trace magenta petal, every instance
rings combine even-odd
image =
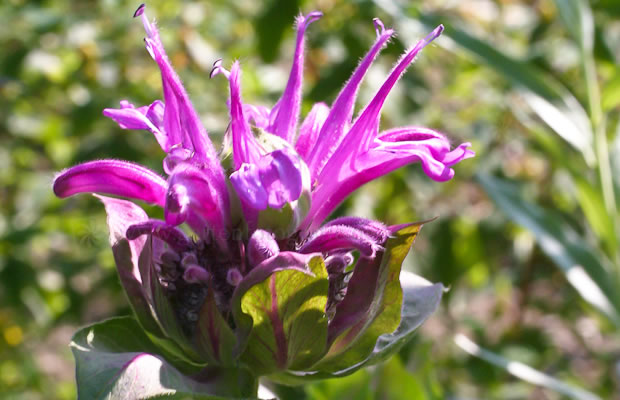
[[[147,294],[142,284],[149,279],[141,274],[140,263],[141,255],[148,255],[151,248],[144,237],[133,240],[127,240],[126,233],[128,226],[144,221],[148,218],[145,212],[138,206],[128,201],[102,196],[96,196],[103,202],[107,215],[107,221],[110,232],[110,240],[117,268],[119,278],[134,312],[141,325],[149,332],[159,337],[164,337],[159,324],[154,318]]]
[[[219,168],[217,154],[182,84],[169,62],[161,44],[155,45],[151,39],[147,39],[147,45],[151,47],[153,55],[161,70],[165,104],[164,117],[163,121],[165,130],[169,137],[172,146],[179,145],[194,150],[201,159],[208,162],[211,167]]]
[[[268,206],[275,209],[279,209],[289,202],[297,200],[301,195],[303,187],[303,178],[299,158],[282,149],[272,152],[261,157],[257,164],[243,164],[240,169],[231,174],[230,180],[238,195],[244,203],[256,210],[264,210]]]
[[[414,142],[383,143],[377,147],[370,150],[366,153],[358,158],[359,162],[375,166],[374,169],[380,168],[382,170],[378,176],[384,175],[401,166],[412,162],[419,161],[425,173],[434,180],[439,181],[447,181],[453,177],[454,173],[451,166],[463,160],[474,156],[474,152],[469,149],[470,143],[465,143],[450,151],[447,142],[442,142],[439,140],[434,139],[424,141]]]
[[[169,225],[165,221],[151,219],[146,221],[134,224],[127,228],[126,235],[128,239],[133,240],[143,235],[152,235],[167,243],[172,249],[180,253],[186,251],[190,248],[191,242],[189,238],[179,229]]]
[[[381,142],[392,142],[415,141],[419,141],[433,139],[445,140],[448,145],[445,135],[425,127],[411,126],[395,128],[380,133],[377,137]]]
[[[261,153],[261,148],[251,131],[250,127],[244,116],[240,90],[240,72],[239,63],[235,62],[231,68],[229,80],[230,88],[231,100],[230,104],[233,158],[235,169],[239,169],[243,163],[256,163],[260,157]]]
[[[99,160],[80,164],[60,172],[56,177],[53,184],[53,188],[55,195],[62,198],[81,193],[101,193],[131,198],[162,206],[165,205],[166,181],[153,171],[137,164],[118,160]]]
[[[199,217],[204,222],[204,228],[208,228],[215,233],[218,238],[227,230],[229,220],[228,209],[223,207],[223,203],[227,203],[227,195],[225,200],[222,194],[213,185],[207,172],[187,165],[182,165],[175,169],[169,179],[169,188],[166,198],[165,219],[168,224],[175,225],[186,220],[191,214]],[[192,225],[199,235],[205,234],[204,230]]]
[[[379,115],[382,107],[390,91],[420,51],[435,39],[442,33],[444,28],[440,25],[411,49],[403,55],[375,96],[362,112],[357,120],[352,127],[347,137],[351,139],[351,143],[356,143],[358,149],[367,149],[376,135],[379,122]]]
[[[319,181],[335,176],[340,176],[339,171],[345,163],[350,163],[361,153],[370,148],[378,132],[380,111],[388,94],[418,53],[435,38],[440,35],[444,28],[441,25],[425,38],[421,40],[410,50],[403,55],[375,96],[362,112],[344,138],[335,153],[335,156],[330,158],[321,171],[319,177]],[[319,151],[318,145],[316,151]]]
[[[263,186],[267,192],[268,196],[267,202],[270,207],[277,209],[281,208],[285,203],[297,200],[300,196],[303,188],[302,175],[301,168],[296,157],[283,150],[278,150],[266,155],[259,160],[259,175]]]
[[[285,89],[281,97],[272,110],[270,116],[270,124],[266,131],[281,137],[291,143],[294,141],[297,123],[299,117],[303,76],[304,52],[304,35],[308,25],[320,18],[322,13],[315,11],[305,16],[299,16],[297,20],[297,34],[295,54],[288,81]]]
[[[251,123],[258,128],[266,130],[269,124],[269,118],[270,110],[266,107],[247,104],[243,104],[243,113],[245,116],[248,123]]]
[[[312,108],[301,125],[299,131],[299,136],[295,145],[295,149],[300,156],[304,159],[308,158],[317,141],[321,129],[329,113],[329,107],[324,103],[320,102],[313,105]]]
[[[257,229],[252,234],[248,242],[247,253],[248,260],[252,268],[267,259],[274,256],[279,253],[279,247],[272,233],[266,231],[261,229]]]
[[[388,142],[377,139],[371,149],[343,162],[337,172],[338,179],[329,179],[321,180],[312,195],[312,208],[303,224],[304,228],[316,229],[321,223],[345,198],[362,185],[372,180],[376,179],[401,167],[416,162],[420,162],[423,170],[432,179],[438,181],[447,181],[453,177],[454,171],[451,166],[474,155],[473,151],[469,150],[470,143],[462,144],[450,151],[450,142],[442,135],[425,128],[412,127],[408,133],[402,127],[399,133],[392,132],[379,137],[391,140],[404,139],[420,139]]]
[[[326,253],[338,250],[348,250],[355,249],[359,251],[362,256],[372,258],[378,250],[382,249],[381,245],[372,237],[362,231],[349,226],[339,225],[332,225],[321,228],[316,232],[297,250],[302,254],[318,252]]]
[[[341,217],[330,221],[324,226],[344,225],[359,230],[373,238],[378,244],[385,244],[391,233],[390,229],[384,224],[378,221],[376,221],[359,217],[350,217]]]
[[[319,137],[306,160],[307,160],[313,182],[317,178],[326,163],[333,154],[342,141],[347,131],[347,127],[351,120],[358,90],[364,76],[374,60],[380,51],[393,34],[391,29],[385,30],[381,29],[378,33],[378,38],[367,54],[362,60],[354,72],[350,79],[345,85],[332,105],[330,112],[322,128]]]
[[[145,39],[146,47],[152,57],[158,64],[161,74],[165,105],[163,117],[163,125],[168,138],[169,147],[179,146],[193,151],[198,163],[204,166],[212,172],[214,180],[213,184],[220,190],[226,190],[224,172],[219,162],[217,153],[192,104],[184,88],[180,79],[172,67],[165,51],[155,24],[150,22],[142,8],[141,16],[147,35]]]
[[[230,180],[235,190],[242,201],[253,209],[259,210],[263,210],[267,208],[267,193],[261,182],[258,166],[254,164],[243,164],[239,169],[230,175]]]
[[[179,165],[185,163],[190,163],[194,153],[191,150],[180,147],[174,147],[169,150],[167,156],[164,158],[163,165],[164,172],[169,175],[173,173],[171,172]]]
[[[159,100],[153,102],[150,106],[146,106],[135,108],[134,105],[125,100],[120,102],[121,109],[107,108],[103,110],[103,115],[117,122],[122,129],[141,130],[148,130],[152,132],[163,150],[167,152],[171,146],[168,142],[168,138],[165,132],[163,124],[164,104]]]

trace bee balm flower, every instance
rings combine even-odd
[[[106,109],[103,114],[117,122],[121,128],[150,130],[166,154],[162,167],[168,177],[128,161],[108,160],[90,161],[59,173],[52,188],[59,198],[86,192],[97,193],[107,210],[110,236],[119,275],[140,325],[162,349],[162,353],[206,368],[245,369],[253,376],[265,376],[284,382],[343,375],[392,352],[435,307],[441,292],[441,285],[431,286],[432,307],[412,324],[400,320],[413,298],[404,296],[399,280],[400,266],[422,224],[391,226],[358,217],[341,217],[323,225],[324,220],[348,195],[367,182],[416,161],[430,178],[442,182],[454,176],[453,165],[473,155],[467,142],[453,149],[444,135],[427,128],[411,126],[379,132],[379,116],[387,95],[417,54],[444,30],[441,25],[403,55],[371,101],[353,118],[354,100],[365,73],[394,32],[375,19],[377,39],[332,104],[316,103],[300,125],[299,120],[302,85],[305,30],[322,15],[318,11],[298,17],[295,53],[288,82],[280,99],[272,109],[242,103],[239,62],[226,69],[218,59],[210,76],[224,75],[230,85],[230,115],[231,169],[225,169],[165,51],[155,24],[147,20],[144,4],[134,13],[144,23],[146,48],[162,73],[163,99],[139,108],[123,100],[118,109]],[[135,203],[99,194],[117,196],[156,204],[164,209],[164,220],[152,219]],[[178,227],[185,222],[197,236],[191,237]]]

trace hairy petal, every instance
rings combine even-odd
[[[216,189],[207,171],[195,168],[189,165],[180,165],[173,172],[169,180],[169,189],[166,197],[165,218],[166,222],[171,225],[176,225],[187,220],[191,227],[201,236],[206,234],[207,229],[215,233],[216,238],[222,238],[221,233],[228,230],[229,220],[229,210],[223,207],[223,203],[228,203],[228,198],[223,199],[223,193]],[[203,223],[198,225],[193,217],[197,217]]]
[[[353,125],[338,148],[340,150],[335,152],[335,156],[330,158],[324,168],[320,173],[319,180],[333,176],[338,176],[338,172],[344,163],[354,158],[363,151],[369,148],[372,141],[378,132],[379,118],[381,109],[388,94],[418,53],[422,49],[442,32],[444,26],[440,26],[424,39],[420,41],[410,50],[403,55],[375,96],[362,112]]]
[[[163,120],[165,105],[158,99],[150,105],[137,108],[132,104],[125,100],[120,102],[120,109],[109,108],[103,109],[103,115],[115,121],[122,129],[141,130],[148,130],[154,135],[160,146],[165,152],[169,151],[171,144],[164,129]]]
[[[303,187],[301,168],[296,157],[284,150],[277,150],[261,158],[259,162],[259,168],[261,181],[265,188],[268,194],[267,204],[272,208],[280,208],[286,203],[296,200],[300,197]]]
[[[316,232],[300,247],[298,251],[303,254],[317,252],[327,253],[338,250],[349,250],[354,249],[359,250],[362,256],[373,258],[378,250],[382,249],[381,245],[373,238],[362,231],[345,225],[333,225],[321,228]]]
[[[126,231],[126,237],[131,240],[134,240],[143,235],[152,235],[167,243],[172,249],[180,253],[188,250],[191,245],[190,239],[178,228],[169,225],[164,221],[151,219],[146,221],[131,225]]]
[[[390,91],[403,74],[407,68],[413,61],[419,52],[441,34],[444,28],[440,25],[426,37],[418,42],[414,47],[403,55],[375,96],[362,112],[347,135],[346,140],[342,143],[347,145],[356,144],[351,148],[357,148],[360,152],[369,148],[378,131],[380,113],[383,105]]]
[[[56,196],[63,198],[80,193],[101,193],[131,198],[162,206],[165,205],[166,181],[153,171],[140,165],[126,161],[114,160],[96,160],[77,165],[60,172],[56,177],[53,184],[53,189]]]
[[[242,201],[253,208],[259,210],[264,210],[268,206],[275,209],[281,208],[284,204],[298,199],[302,193],[303,185],[302,171],[298,157],[291,155],[287,150],[281,149],[265,155],[255,164],[245,164],[230,176],[231,182]]]
[[[361,231],[373,238],[379,243],[382,244],[386,242],[390,235],[391,231],[386,225],[378,221],[376,221],[359,217],[342,217],[329,221],[325,226],[343,225],[351,227]]]
[[[314,104],[312,108],[301,125],[299,131],[299,136],[295,145],[295,149],[300,156],[304,159],[308,159],[308,157],[316,143],[321,129],[329,113],[329,107],[324,103],[320,102],[315,104]]]
[[[223,193],[227,191],[224,172],[215,149],[194,108],[184,88],[180,79],[172,67],[165,51],[155,24],[150,22],[142,8],[139,15],[142,19],[147,35],[145,39],[146,47],[152,57],[158,64],[161,74],[165,105],[163,120],[164,129],[168,137],[168,143],[170,147],[180,146],[193,152],[192,157],[196,165],[210,171],[210,178],[217,191]]]
[[[380,51],[393,34],[393,30],[389,29],[387,30],[381,29],[377,31],[378,36],[376,41],[367,54],[362,60],[347,83],[345,85],[334,102],[330,111],[321,129],[320,134],[307,159],[313,181],[318,177],[322,169],[340,144],[346,133],[351,120],[358,90],[363,78],[374,60]]]
[[[279,246],[271,233],[261,229],[257,229],[252,234],[248,242],[247,255],[249,263],[252,267],[258,265],[263,261],[279,253]]]
[[[119,277],[128,299],[142,327],[154,335],[162,337],[163,333],[151,310],[149,303],[149,297],[144,289],[143,284],[148,281],[148,277],[142,276],[140,266],[140,256],[151,251],[145,236],[131,241],[126,238],[126,232],[129,226],[147,220],[148,216],[140,207],[128,201],[109,197],[94,195],[104,203],[107,215],[107,221],[110,233],[110,240]]]
[[[297,33],[296,46],[293,63],[287,85],[281,97],[272,110],[270,116],[270,123],[267,130],[271,133],[281,137],[291,143],[293,143],[300,109],[303,74],[304,52],[304,35],[307,28],[311,23],[322,17],[322,12],[314,11],[305,16],[299,16],[297,20]]]
[[[233,156],[234,165],[236,170],[240,168],[243,163],[256,163],[261,155],[261,148],[251,131],[249,124],[244,115],[244,108],[241,101],[240,74],[240,68],[237,60],[231,68],[229,80],[231,101],[230,102],[231,123]]]
[[[246,204],[250,206],[254,209],[261,210],[267,208],[267,193],[260,179],[259,167],[255,164],[243,164],[238,170],[231,174],[230,178],[232,185],[240,198]]]
[[[246,117],[248,123],[251,123],[258,128],[263,129],[267,129],[269,122],[269,117],[270,111],[267,107],[247,104],[243,104],[243,113]]]
[[[132,260],[134,267],[135,278],[140,281],[140,276],[138,270],[138,258],[145,244],[146,238],[128,237],[127,232],[132,225],[144,223],[149,220],[146,213],[143,209],[129,201],[105,196],[95,195],[104,205],[107,216],[107,223],[109,230],[109,238],[110,244],[113,248],[121,239],[129,239],[129,245],[132,251]]]
[[[410,132],[390,133],[380,137],[390,140],[401,139],[420,139],[389,142],[377,139],[371,149],[359,155],[354,160],[348,160],[341,166],[337,179],[321,181],[313,193],[312,208],[303,226],[315,230],[325,218],[350,194],[364,184],[411,163],[420,162],[425,173],[432,179],[438,181],[446,181],[452,178],[454,174],[453,165],[463,160],[474,156],[474,152],[469,149],[470,143],[463,143],[451,151],[448,139],[442,135],[427,128],[412,127]]]
[[[349,194],[358,187],[367,182],[410,162],[419,161],[426,165],[425,170],[431,172],[431,178],[438,180],[446,180],[452,177],[453,171],[440,167],[441,160],[436,160],[432,151],[411,153],[404,157],[394,154],[395,160],[386,159],[376,151],[372,151],[372,147],[378,147],[375,142],[378,132],[380,112],[388,94],[418,53],[433,40],[440,35],[444,27],[440,25],[431,33],[403,55],[375,96],[364,109],[333,154],[318,175],[317,186],[313,195],[313,209],[309,214],[302,225],[303,229],[308,229],[310,225],[314,228]],[[320,212],[316,211],[319,207],[324,209]],[[383,155],[393,154],[387,151]],[[438,169],[443,170],[437,175]],[[352,181],[351,176],[357,177]]]

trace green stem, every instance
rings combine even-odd
[[[594,136],[594,142],[599,176],[605,207],[617,237],[619,236],[618,228],[619,226],[611,167],[607,137],[606,138],[605,119],[601,106],[600,93],[593,56],[584,51],[583,53],[584,61],[583,65],[587,92],[588,107]],[[620,249],[616,249],[613,255],[620,275]]]

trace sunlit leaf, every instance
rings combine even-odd
[[[618,244],[613,221],[609,216],[606,211],[603,198],[600,191],[599,191],[589,183],[582,178],[576,178],[577,197],[582,209],[592,228],[605,244],[610,255],[614,253]]]
[[[394,332],[399,326],[403,310],[403,291],[399,280],[402,264],[423,224],[417,223],[405,227],[393,233],[386,243],[384,252],[378,254],[374,260],[360,259],[353,269],[353,274],[348,284],[346,296],[336,309],[336,313],[330,324],[330,350],[324,359],[316,366],[317,370],[340,373],[344,370],[357,367],[367,363],[380,336]]]
[[[602,106],[604,111],[610,111],[616,107],[620,106],[620,70],[609,82],[607,82],[602,88]]]
[[[283,252],[253,269],[235,291],[233,299],[233,312],[239,325],[244,324],[249,315],[252,324],[245,351],[240,357],[256,373],[261,375],[290,368],[301,369],[309,367],[323,356],[327,347],[327,319],[325,312],[328,290],[327,272],[322,257]]]
[[[397,329],[393,332],[379,336],[372,351],[363,360],[348,368],[333,372],[298,372],[272,375],[269,379],[288,384],[301,384],[305,382],[330,378],[347,376],[368,365],[376,364],[389,358],[411,339],[417,329],[438,307],[444,288],[441,284],[433,284],[418,276],[407,271],[402,271],[400,275],[400,281],[403,288],[403,300],[401,321]]]

